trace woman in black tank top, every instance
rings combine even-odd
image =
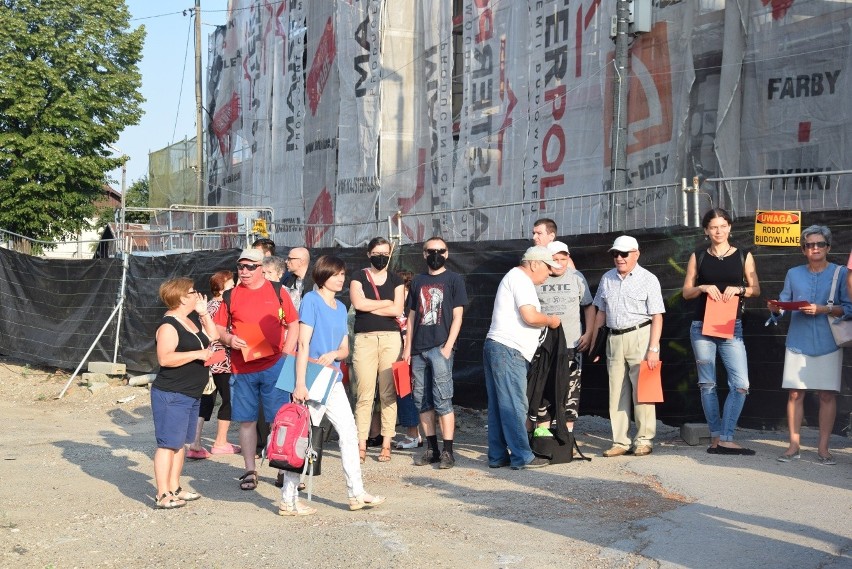
[[[188,501],[200,498],[200,494],[180,488],[180,478],[185,456],[185,444],[194,440],[200,401],[208,376],[206,361],[212,353],[210,342],[219,338],[216,327],[207,311],[207,298],[195,290],[191,279],[182,277],[166,281],[159,287],[160,298],[168,308],[156,333],[157,358],[161,367],[151,387],[151,403],[157,447],[154,457],[154,470],[157,487],[157,508],[170,509],[183,506]]]
[[[685,300],[697,299],[695,314],[690,331],[690,337],[696,361],[702,405],[711,435],[711,445],[707,450],[710,454],[754,455],[754,451],[733,443],[733,435],[749,389],[748,366],[742,332],[741,312],[743,298],[760,296],[760,289],[753,256],[734,247],[729,241],[732,222],[728,213],[720,208],[714,208],[703,215],[702,224],[709,245],[693,253],[689,260],[682,294]],[[705,313],[709,303],[736,303],[734,328],[732,336],[704,328]],[[718,352],[727,371],[730,390],[721,413],[716,388],[716,360]]]

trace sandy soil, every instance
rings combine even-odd
[[[584,450],[596,458],[590,463],[575,462],[532,471],[487,468],[485,457],[485,412],[457,407],[456,467],[446,471],[412,465],[412,451],[396,451],[390,463],[377,463],[375,448],[363,468],[367,490],[387,495],[387,503],[376,510],[349,512],[336,443],[327,443],[322,475],[313,483],[317,515],[296,519],[277,516],[278,490],[272,485],[275,471],[262,466],[260,484],[255,492],[240,491],[236,478],[243,473],[242,458],[228,455],[185,464],[183,485],[201,493],[203,498],[175,511],[154,510],[152,477],[153,429],[147,388],[116,384],[92,393],[76,381],[63,400],[54,399],[68,379],[68,372],[26,367],[0,358],[0,414],[4,425],[0,448],[0,567],[423,567],[655,567],[642,552],[644,546],[612,547],[621,540],[644,531],[647,520],[657,520],[698,500],[700,491],[687,484],[666,481],[664,472],[678,464],[688,470],[710,456],[680,441],[676,429],[661,425],[654,455],[603,460],[598,453],[609,446],[609,423],[598,417],[583,417],[577,426]],[[204,437],[209,446],[216,424],[207,424]]]

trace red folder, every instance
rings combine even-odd
[[[774,305],[784,310],[798,310],[810,304],[808,301],[791,301],[787,302],[775,300],[770,300],[769,302]]]
[[[246,342],[247,347],[241,349],[244,361],[248,362],[273,355],[275,354],[274,350],[265,337],[258,323],[253,323],[241,322],[239,325],[238,336]]]
[[[659,362],[654,369],[650,369],[646,360],[643,360],[640,365],[640,369],[638,378],[637,399],[637,403],[643,404],[652,403],[663,403],[663,394],[661,376],[661,372],[662,362]]]
[[[715,301],[708,295],[705,310],[702,332],[703,335],[722,338],[733,338],[739,302],[739,297],[735,297],[726,302],[722,301]]]
[[[204,363],[205,366],[211,366],[217,363],[225,361],[226,357],[226,353],[224,349],[222,350],[218,350],[213,352],[210,356]]]
[[[394,381],[397,393],[400,398],[404,397],[411,393],[412,382],[411,384],[410,365],[404,361],[399,361],[392,364],[392,366]]]

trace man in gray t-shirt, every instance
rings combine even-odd
[[[590,343],[595,315],[595,309],[586,279],[580,272],[570,268],[567,263],[569,256],[567,244],[559,241],[553,241],[546,246],[553,256],[553,261],[560,266],[551,268],[551,276],[542,284],[536,287],[542,312],[549,315],[555,315],[560,318],[568,349],[572,360],[568,382],[568,388],[564,402],[566,413],[568,430],[573,432],[573,422],[578,419],[581,381],[581,352],[587,350]],[[530,416],[544,417],[548,415],[555,416],[555,410],[548,414],[547,406],[539,409],[530,409]],[[587,330],[583,333],[583,322]],[[550,426],[548,423],[540,426]]]

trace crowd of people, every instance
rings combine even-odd
[[[367,245],[368,267],[349,270],[340,258],[323,255],[312,266],[308,249],[299,246],[280,258],[272,241],[263,238],[241,253],[234,271],[221,270],[210,277],[211,301],[196,291],[192,280],[181,276],[162,283],[159,295],[167,309],[155,337],[160,370],[150,390],[157,445],[154,462],[158,509],[178,508],[201,496],[180,486],[184,458],[204,459],[217,454],[241,453],[246,470],[239,480],[239,488],[248,492],[258,487],[256,461],[261,455],[271,419],[286,401],[307,404],[314,425],[329,421],[337,432],[349,507],[354,510],[381,505],[386,498],[365,491],[360,470],[373,439],[381,446],[377,461],[390,462],[398,423],[406,432],[395,448],[427,447],[412,463],[450,469],[454,464],[453,360],[468,298],[463,276],[447,269],[448,243],[436,236],[423,243],[423,273],[389,271],[394,246],[379,236]],[[550,218],[533,223],[533,244],[499,283],[482,356],[488,407],[487,454],[489,468],[527,469],[548,466],[550,459],[533,451],[534,432],[572,440],[575,421],[579,418],[583,356],[593,350],[606,359],[612,441],[602,457],[652,454],[656,427],[655,405],[637,398],[640,367],[653,371],[659,365],[665,305],[657,277],[639,264],[640,245],[632,235],[618,236],[609,250],[614,266],[602,276],[594,295]],[[682,292],[684,300],[695,301],[690,340],[696,364],[698,390],[711,438],[708,454],[755,455],[733,439],[749,389],[748,369],[741,317],[744,298],[761,296],[755,257],[730,242],[732,219],[724,209],[713,208],[701,219],[705,242],[689,256]],[[817,459],[822,465],[836,464],[828,446],[841,379],[842,353],[830,329],[833,318],[852,319],[852,271],[828,261],[832,236],[828,227],[814,225],[802,231],[801,248],[807,264],[789,269],[779,298],[766,301],[772,323],[793,309],[786,344],[782,387],[788,390],[789,447],[777,460],[786,463],[801,457],[800,436],[805,392],[816,391],[820,402]],[[334,384],[324,402],[310,400],[305,377],[308,359],[339,369],[351,361],[351,402],[341,381]],[[276,483],[283,491],[278,514],[303,517],[317,510],[299,499],[299,474],[281,470]],[[704,325],[705,315],[720,305],[729,307],[735,321],[727,334]],[[296,357],[296,382],[292,394],[275,387],[286,356]],[[392,368],[400,360],[410,365],[411,395],[398,397]],[[217,397],[221,398],[216,436],[209,452],[201,445],[202,425],[211,419]],[[725,368],[729,389],[721,407],[716,386],[717,354]],[[239,445],[227,442],[230,421],[239,422]],[[353,320],[339,298],[348,280]],[[631,416],[637,427],[631,440]]]

